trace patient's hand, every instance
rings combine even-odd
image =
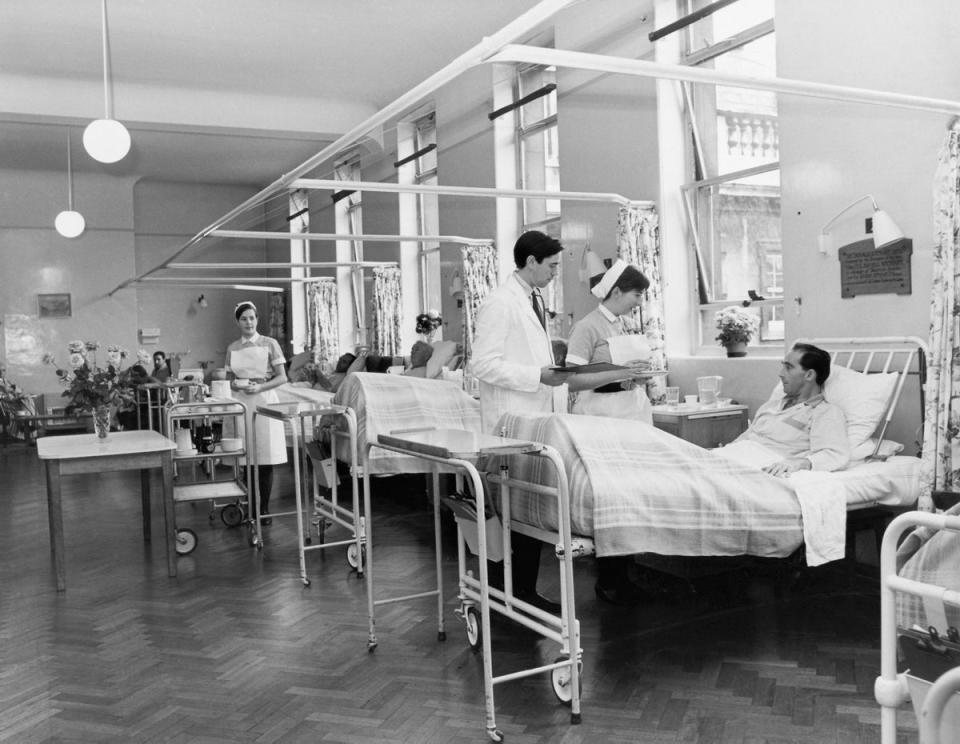
[[[793,458],[787,458],[764,467],[763,471],[769,474],[779,477],[785,477],[800,470],[812,470],[812,465],[810,460],[805,457],[797,457]]]

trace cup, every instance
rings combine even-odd
[[[693,406],[697,404],[699,398],[695,395],[684,395],[685,404],[689,406]]]
[[[675,407],[679,404],[680,396],[680,388],[678,387],[669,386],[665,388],[665,401],[668,406]]]
[[[704,376],[697,378],[697,387],[700,404],[706,406],[716,406],[720,390],[720,384],[723,377],[715,376]]]

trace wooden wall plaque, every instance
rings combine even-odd
[[[905,238],[883,248],[875,249],[872,239],[855,242],[839,248],[838,252],[841,268],[841,298],[848,298],[864,294],[892,293],[897,294],[912,294],[911,262],[912,250],[912,240]]]

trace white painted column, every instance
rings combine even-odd
[[[507,189],[519,189],[517,174],[517,145],[513,114],[507,114],[493,120],[495,184],[496,188]],[[502,280],[515,270],[513,255],[513,246],[520,232],[520,207],[517,198],[496,198],[496,245],[500,261],[499,274]],[[514,100],[514,66],[510,64],[492,64],[493,110],[511,104]]]
[[[660,78],[656,81],[660,191],[658,206],[664,292],[666,346],[668,357],[672,355],[690,355],[700,340],[693,337],[694,317],[698,303],[695,267],[690,259],[689,243],[680,187],[687,181],[686,154],[686,129],[680,82]],[[654,42],[656,62],[677,64],[680,59],[681,32],[676,32]],[[676,0],[655,0],[655,27],[661,28],[678,19]]]

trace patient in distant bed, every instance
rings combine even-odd
[[[798,343],[784,357],[779,375],[784,394],[782,399],[769,401],[761,406],[748,430],[718,453],[742,461],[746,453],[754,458],[765,449],[767,462],[761,468],[771,475],[786,476],[799,470],[833,471],[845,467],[850,460],[850,445],[847,435],[846,419],[841,409],[824,398],[823,387],[830,372],[830,355],[814,345]],[[761,446],[751,448],[748,443]],[[755,458],[750,464],[758,464]]]

